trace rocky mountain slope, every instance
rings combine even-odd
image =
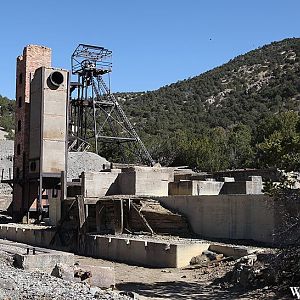
[[[139,127],[140,131],[152,135],[167,136],[177,130],[182,130],[197,134],[202,132],[205,127],[211,128],[219,126],[226,128],[238,123],[248,124],[251,128],[256,128],[259,121],[265,116],[287,110],[299,110],[300,92],[300,38],[293,38],[270,44],[242,55],[217,68],[195,77],[191,78],[163,87],[156,91],[137,94],[119,95],[127,112]]]

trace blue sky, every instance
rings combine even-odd
[[[0,94],[13,98],[15,94],[15,59],[21,53],[24,46],[28,44],[40,44],[53,48],[53,66],[70,69],[70,56],[79,43],[93,44],[105,47],[113,51],[113,72],[111,77],[112,91],[142,91],[153,90],[165,85],[199,74],[222,64],[238,55],[268,43],[290,37],[300,37],[300,0],[205,0],[91,0],[87,1],[69,0],[52,1],[30,0],[23,1],[10,0],[1,2],[0,30],[1,34],[0,53]]]

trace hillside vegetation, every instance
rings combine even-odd
[[[163,87],[155,91],[136,94],[118,94],[127,113],[137,128],[154,157],[166,165],[187,164],[193,167],[204,170],[214,170],[230,168],[261,167],[275,166],[287,168],[291,168],[293,164],[300,165],[300,158],[296,150],[300,147],[298,143],[299,133],[300,69],[300,39],[294,38],[270,44],[240,56],[219,67],[198,76]]]
[[[198,170],[209,171],[232,168],[265,167],[276,167],[288,169],[300,169],[300,119],[299,115],[300,91],[300,39],[293,38],[270,44],[235,58],[223,65],[198,76],[174,83],[151,92],[140,92],[120,93],[116,94],[126,113],[132,122],[154,159],[165,165],[188,165]],[[14,101],[10,101],[4,97],[0,97],[0,125],[10,132],[13,127],[13,111]],[[118,155],[110,150],[103,155],[112,160]]]
[[[0,95],[0,127],[2,127],[6,132],[7,130],[8,134],[7,138],[13,138],[14,122],[14,111],[15,101],[12,101],[7,98]]]

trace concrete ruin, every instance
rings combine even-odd
[[[273,199],[263,194],[263,180],[278,178],[277,172],[253,170],[217,172],[212,174],[195,172],[186,169],[139,165],[117,165],[94,153],[83,151],[87,145],[83,143],[76,148],[77,152],[68,151],[79,141],[74,137],[68,136],[68,130],[76,125],[68,123],[68,117],[71,91],[74,86],[70,85],[70,75],[68,71],[51,67],[51,49],[44,47],[31,45],[24,48],[23,55],[17,59],[17,77],[16,136],[14,150],[14,164],[13,179],[6,181],[13,185],[13,198],[11,209],[13,219],[25,224],[12,224],[0,225],[0,237],[41,247],[61,249],[95,257],[134,264],[157,267],[185,267],[192,257],[199,255],[213,245],[198,238],[214,239],[249,240],[272,245],[276,244],[275,234],[282,222]],[[43,225],[31,225],[32,220]],[[162,236],[170,236],[169,240],[162,239]],[[77,105],[86,105],[82,102]]]

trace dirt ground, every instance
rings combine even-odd
[[[135,292],[139,295],[139,299],[151,299],[153,300],[172,299],[176,300],[183,299],[197,300],[202,299],[208,300],[213,299],[292,299],[288,294],[286,298],[282,297],[276,297],[271,288],[268,288],[251,291],[244,291],[240,289],[224,289],[219,285],[213,285],[212,281],[217,278],[221,277],[233,267],[233,262],[196,268],[190,267],[179,269],[168,269],[152,268],[133,266],[121,263],[110,262],[106,260],[75,256],[79,263],[86,264],[91,264],[105,266],[114,266],[116,275],[116,287],[118,290]]]

